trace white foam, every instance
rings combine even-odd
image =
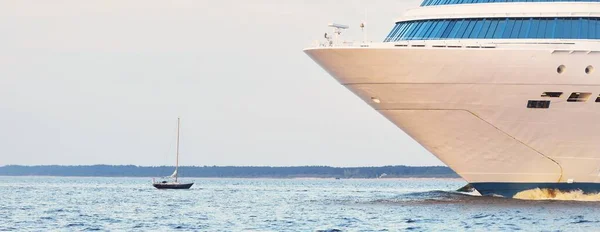
[[[462,195],[477,196],[483,196],[475,189],[471,190],[473,191],[466,192],[458,191],[455,193],[464,194]]]
[[[565,192],[555,189],[543,189],[537,188],[523,191],[516,194],[513,198],[525,200],[556,200],[579,201],[600,201],[600,193],[589,194],[585,194],[580,190],[569,191]]]

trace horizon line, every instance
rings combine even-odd
[[[246,166],[234,165],[184,165],[178,167],[258,167],[265,168],[263,167],[280,168],[308,167],[319,167],[342,168],[371,168],[378,167],[376,168],[385,167],[441,167],[447,167],[449,166],[441,165],[419,166],[414,166],[398,164],[398,165],[362,166],[342,166],[320,165],[308,165],[286,166],[281,166],[259,165],[250,165]],[[41,167],[56,166],[71,167],[94,166],[124,166],[147,167],[175,167],[175,165],[146,165],[124,164],[37,164],[33,165],[11,164],[7,164],[3,165],[0,165],[0,167],[18,166],[23,167]]]

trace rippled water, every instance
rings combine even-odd
[[[529,201],[464,195],[452,191],[466,184],[460,179],[350,180],[260,179],[195,179],[196,184],[189,190],[155,190],[150,184],[150,178],[76,178],[54,177],[0,177],[0,230],[31,230],[35,231],[62,230],[170,231],[174,230],[189,231],[394,231],[410,230],[415,231],[446,230],[499,231],[514,230],[537,231],[597,231],[600,225],[600,202],[558,201]]]

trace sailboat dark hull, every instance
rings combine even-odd
[[[158,189],[189,189],[195,183],[157,183],[153,183],[153,186]]]
[[[180,118],[177,119],[177,123],[176,152],[176,163],[175,170],[172,175],[171,175],[167,178],[174,178],[173,180],[156,182],[155,182],[153,178],[153,186],[158,189],[189,189],[195,183],[179,183],[178,180],[179,157],[180,125]]]

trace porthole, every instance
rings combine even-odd
[[[545,109],[549,108],[550,104],[550,101],[543,101],[533,100],[529,100],[527,106],[527,108],[540,108]]]
[[[381,103],[380,99],[375,97],[371,97],[371,99],[373,102],[378,104]]]
[[[573,92],[569,97],[567,100],[567,102],[585,102],[590,98],[591,94],[592,93],[577,92]]]
[[[562,74],[566,69],[567,68],[563,65],[559,65],[561,66],[558,66],[557,71],[557,73]]]
[[[594,71],[594,67],[590,65],[585,68],[585,72],[586,74],[590,74]]]

